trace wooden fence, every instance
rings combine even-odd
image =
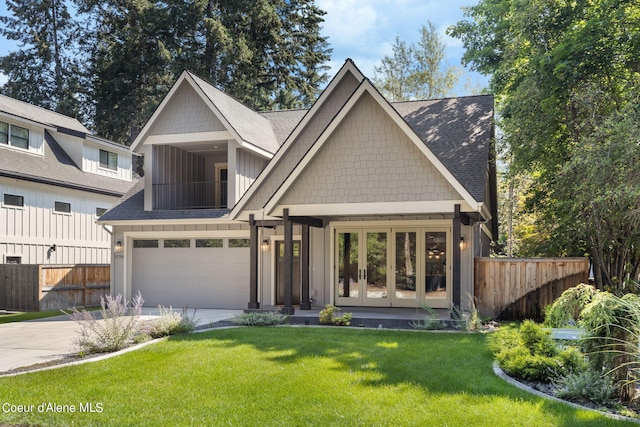
[[[581,283],[587,283],[589,275],[589,263],[587,258],[546,258],[526,259],[504,258],[475,258],[475,284],[474,291],[476,303],[480,314],[484,316],[512,319],[521,319],[528,318],[540,321],[543,316],[545,306],[551,303],[567,289]]]
[[[56,309],[85,306],[99,306],[101,296],[109,294],[110,288],[110,265],[75,265],[71,266],[51,265],[18,265],[2,264],[0,268],[0,309],[24,311],[42,311]]]

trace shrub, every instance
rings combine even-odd
[[[254,312],[244,313],[234,316],[231,320],[233,324],[243,326],[267,326],[280,325],[286,323],[289,318],[287,316],[275,311],[262,311],[260,312]]]
[[[592,286],[585,284],[580,284],[563,292],[561,296],[545,308],[545,324],[547,327],[558,328],[576,325],[579,319],[580,314],[585,307],[591,302],[598,291]]]
[[[636,396],[636,385],[639,381],[638,371],[640,335],[640,297],[633,294],[627,294],[621,297],[616,296],[608,292],[601,292],[596,295],[591,303],[586,306],[581,315],[581,321],[585,329],[585,335],[582,341],[591,369],[596,372],[610,375],[615,386],[617,396],[624,401],[630,401]]]
[[[195,328],[197,322],[195,319],[196,310],[195,309],[192,316],[188,316],[188,309],[184,308],[181,313],[173,311],[172,307],[167,308],[159,304],[159,316],[148,323],[146,331],[151,338],[156,338],[183,333],[192,332]]]
[[[426,312],[423,318],[419,320],[410,322],[410,326],[415,329],[422,330],[436,330],[444,328],[445,324],[440,320],[440,317],[433,309],[427,305],[422,305],[422,310]]]
[[[345,326],[349,326],[351,322],[352,317],[352,313],[345,313],[338,317],[335,313],[340,312],[340,309],[328,303],[324,308],[324,309],[320,311],[319,316],[319,323],[325,325]]]
[[[613,397],[615,390],[611,380],[608,376],[601,376],[592,370],[588,369],[568,374],[555,382],[556,388],[555,395],[560,398],[581,402],[591,401],[600,404],[605,404],[610,403]]]
[[[82,353],[94,353],[118,351],[133,343],[135,338],[141,332],[139,319],[141,314],[144,301],[139,293],[130,301],[125,301],[121,294],[114,297],[108,295],[101,298],[101,311],[102,319],[96,319],[94,312],[79,311],[74,307],[70,313],[66,313],[72,320],[76,321],[82,326],[78,336],[73,342],[74,346]]]
[[[504,371],[514,377],[529,381],[548,382],[584,368],[585,364],[583,355],[576,348],[568,348],[560,351],[548,330],[531,321],[525,321],[518,330],[508,330],[504,332],[500,331],[490,338],[490,347],[496,354],[496,359]]]

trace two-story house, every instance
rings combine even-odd
[[[99,222],[114,226],[112,277],[112,291],[129,298],[139,291],[148,304],[220,308],[255,308],[282,305],[286,311],[330,304],[347,306],[416,307],[427,304],[433,307],[469,306],[473,292],[473,258],[487,253],[497,234],[495,162],[494,154],[493,96],[481,96],[389,103],[349,59],[309,110],[256,113],[187,71],[181,75],[131,147],[145,158],[145,174],[143,179]]]
[[[0,96],[0,222],[0,262],[30,264],[108,264],[111,260],[111,227],[96,223],[96,219],[114,205],[133,186],[132,154],[129,148],[95,136],[75,119],[4,96]]]

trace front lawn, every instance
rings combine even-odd
[[[109,360],[72,367],[0,379],[0,404],[33,406],[33,413],[24,414],[0,410],[0,422],[48,426],[71,425],[140,425],[159,426],[188,425],[226,425],[349,426],[394,425],[475,426],[624,425],[594,413],[537,398],[506,384],[491,372],[492,355],[486,347],[484,335],[331,328],[286,328],[236,328],[179,336]],[[49,404],[64,405],[60,409],[77,412],[37,412],[43,402],[43,409],[57,409]]]

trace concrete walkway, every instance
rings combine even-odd
[[[0,373],[19,368],[52,361],[63,358],[74,353],[73,340],[77,337],[80,326],[65,315],[16,323],[0,324]],[[243,311],[239,310],[228,310],[198,309],[195,314],[198,326],[207,326],[218,321],[226,320]],[[157,308],[143,308],[143,318],[151,319],[157,316],[158,312]],[[193,316],[193,310],[189,310],[189,316]]]

